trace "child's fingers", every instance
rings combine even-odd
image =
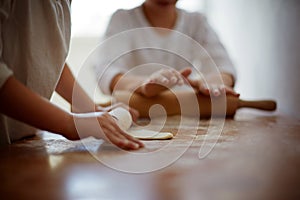
[[[117,125],[113,125],[111,126],[107,126],[110,128],[106,130],[105,135],[107,136],[111,143],[115,144],[116,145],[121,148],[126,149],[137,149],[143,146],[141,145],[140,144],[140,143],[132,139],[133,138],[125,137],[125,135],[126,133],[120,129],[119,128]]]
[[[99,110],[97,111],[102,111],[109,112],[118,107],[120,107],[124,108],[129,111],[132,117],[133,121],[136,121],[138,119],[139,115],[139,114],[138,110],[135,109],[130,107],[123,103],[119,102],[120,103],[116,103],[110,106],[103,108],[101,109],[103,110]]]
[[[109,119],[114,121],[111,121],[113,125],[114,132],[113,133],[117,135],[121,138],[124,138],[128,140],[133,143],[138,144],[138,147],[142,147],[144,146],[142,142],[141,142],[137,139],[129,135],[123,130],[122,130],[120,126],[118,126],[118,125],[113,118]]]
[[[102,129],[105,138],[101,138],[107,140],[107,139],[112,143],[116,145],[121,148],[126,149],[137,149],[141,147],[140,142],[137,142],[136,139],[133,139],[129,137],[125,137],[126,133],[118,126],[115,120],[112,116],[107,113],[108,114],[104,114],[97,118]]]
[[[117,125],[114,127],[115,131],[113,133],[121,140],[127,141],[127,145],[125,145],[125,148],[128,148],[137,149],[144,146],[142,142],[141,142],[137,139],[131,136],[126,133]]]
[[[130,113],[132,117],[132,119],[135,123],[138,119],[139,117],[139,111],[131,107],[129,107],[128,110]]]
[[[140,147],[144,147],[144,145],[141,141],[126,133],[123,133],[123,136],[129,140],[134,142],[140,145],[138,146]]]
[[[138,147],[138,145],[131,142],[125,138],[115,134],[112,134],[107,137],[109,137],[109,141],[113,144],[123,149],[137,149]]]

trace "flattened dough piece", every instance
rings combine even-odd
[[[173,138],[173,134],[169,132],[159,132],[151,130],[139,129],[130,129],[126,132],[130,135],[136,138],[144,140],[162,140],[171,139]]]

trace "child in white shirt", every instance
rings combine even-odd
[[[120,129],[113,118],[101,108],[97,107],[76,82],[69,68],[65,62],[69,49],[71,20],[70,19],[70,0],[39,0],[35,1],[27,0],[14,1],[10,0],[2,0],[0,4],[0,101],[0,144],[8,144],[24,137],[34,135],[36,131],[35,128],[50,131],[64,136],[69,139],[74,140],[85,137],[92,136],[103,139],[107,139],[122,148],[136,149],[142,147],[142,143],[128,135]],[[54,90],[72,104],[72,98],[74,85],[77,89],[76,97],[81,99],[76,105],[72,105],[74,110],[81,113],[75,114],[69,113],[62,110],[49,102],[49,100]],[[91,127],[91,124],[96,125],[99,127]],[[94,112],[95,110],[104,112]]]

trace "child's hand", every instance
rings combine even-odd
[[[124,108],[129,111],[132,117],[132,119],[135,123],[136,122],[139,116],[139,112],[135,109],[128,106],[122,103],[117,103],[106,107],[98,106],[100,105],[96,106],[96,111],[105,112],[109,112],[114,109],[118,107],[120,107]]]
[[[123,149],[138,149],[144,146],[142,142],[135,138],[125,133],[117,124],[115,120],[109,113],[105,112],[97,112],[95,113],[73,114],[73,118],[76,125],[76,131],[81,138],[92,136],[99,139],[103,139],[110,142],[115,145]],[[73,138],[67,137],[69,140]]]
[[[190,75],[191,71],[191,68],[187,68],[179,72],[173,69],[163,69],[156,72],[151,75],[143,84],[139,89],[141,94],[142,94],[147,97],[152,97],[157,95],[163,91],[176,85],[182,85],[185,83],[184,78],[186,78]]]

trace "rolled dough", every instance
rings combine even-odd
[[[134,137],[139,139],[150,140],[160,140],[169,139],[173,138],[173,134],[169,132],[159,132],[151,130],[142,129],[134,127],[130,127],[132,126],[132,118],[130,114],[126,109],[119,107],[109,112],[116,120],[121,129],[125,131],[128,134]]]

